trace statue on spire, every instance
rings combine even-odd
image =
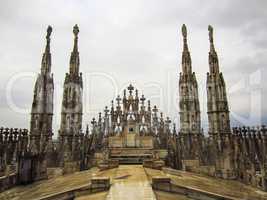
[[[187,36],[187,29],[185,24],[183,24],[182,27],[182,34],[185,39]]]
[[[76,23],[75,26],[73,28],[73,32],[76,38],[77,36],[78,38],[79,28],[77,24]]]
[[[49,25],[47,28],[46,41],[45,52],[43,53],[41,65],[41,69],[42,73],[47,74],[45,73],[50,72],[51,68],[51,63],[50,46],[50,38],[52,31],[52,27]]]
[[[210,44],[211,43],[213,43],[213,28],[210,24],[208,27],[209,35]]]
[[[49,25],[47,29],[47,34],[46,38],[47,40],[51,38],[50,37],[52,32],[52,27]]]
[[[76,23],[74,27],[73,27],[74,41],[74,45],[73,52],[78,52],[78,40],[79,28],[77,24]]]
[[[52,31],[52,27],[49,25],[47,29],[47,33],[46,38],[47,42],[45,51],[48,53],[50,52],[50,38]]]
[[[188,51],[187,36],[187,29],[185,24],[182,25],[182,30],[183,40],[184,46],[183,51],[186,52]],[[188,55],[185,56],[188,57]]]
[[[208,27],[209,35],[210,47],[210,51],[213,52],[214,55],[216,53],[215,50],[213,39],[213,28],[210,24]]]
[[[73,52],[72,50],[70,61],[70,74],[74,75],[76,77],[80,76],[79,75],[79,66],[80,62],[79,59],[78,44],[78,40],[79,28],[77,24],[75,24],[74,28],[73,26],[74,41]]]

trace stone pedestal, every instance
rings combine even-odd
[[[199,168],[200,165],[199,160],[194,159],[192,160],[182,160],[182,169],[186,171],[189,171],[194,172],[195,167],[196,168]]]
[[[171,180],[169,177],[161,176],[154,176],[156,177],[152,177],[152,188],[156,190],[158,189],[162,190],[163,188],[165,191],[169,191],[170,190]]]
[[[162,160],[155,160],[149,159],[151,160],[144,160],[143,163],[143,167],[155,169],[161,170],[163,166],[164,167],[165,166],[165,162]]]
[[[105,170],[109,169],[116,168],[119,166],[119,162],[118,160],[114,160],[108,159],[110,160],[103,161],[103,162],[98,164],[98,168],[101,170]]]
[[[110,178],[108,177],[93,177],[91,180],[91,191],[94,192],[104,191],[109,189],[110,187]]]
[[[63,168],[63,174],[69,174],[73,173],[77,171],[79,171],[79,166],[80,166],[79,162],[65,162]]]

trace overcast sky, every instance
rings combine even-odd
[[[54,1],[42,0],[0,0],[0,70],[0,126],[10,127],[29,128],[30,111],[33,95],[33,88],[36,77],[40,70],[41,57],[45,47],[45,41],[46,29],[49,24],[54,28],[51,38],[52,68],[55,85],[54,130],[56,134],[60,121],[62,89],[65,74],[68,70],[70,54],[73,44],[72,26],[77,23],[80,29],[79,40],[79,47],[81,64],[80,68],[84,78],[84,111],[83,124],[89,123],[93,116],[103,109],[105,105],[110,105],[110,101],[130,83],[137,87],[140,91],[163,111],[165,116],[170,116],[173,121],[178,123],[178,79],[181,68],[181,60],[182,42],[181,27],[184,22],[187,26],[188,32],[188,42],[193,64],[199,85],[199,93],[203,127],[207,128],[206,99],[205,81],[208,68],[208,57],[209,45],[207,28],[210,23],[214,28],[214,35],[215,45],[220,61],[220,69],[223,73],[226,82],[231,114],[231,122],[233,126],[239,123],[254,125],[267,122],[266,86],[267,42],[267,0],[226,0],[222,1],[186,0],[130,0],[58,0]]]

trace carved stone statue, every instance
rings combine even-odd
[[[210,24],[208,27],[209,35],[209,39],[212,44],[213,42],[213,28]]]
[[[52,31],[52,27],[49,25],[47,29],[47,34],[46,38],[49,39],[51,35]]]
[[[73,32],[75,36],[76,38],[79,32],[79,28],[77,24],[73,27]]]
[[[183,24],[182,27],[182,34],[185,39],[187,36],[187,30],[185,24]]]

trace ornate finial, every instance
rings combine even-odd
[[[75,24],[75,26],[73,28],[73,32],[75,36],[76,37],[77,37],[79,32],[79,28],[77,24]]]
[[[176,130],[176,125],[177,124],[173,123],[173,135],[175,136],[177,131]]]
[[[136,88],[135,93],[135,94],[138,99],[138,90]]]
[[[118,107],[120,106],[120,103],[121,99],[119,94],[116,99]]]
[[[182,34],[185,39],[187,36],[187,29],[185,24],[183,24],[182,27]]]
[[[130,84],[127,89],[129,90],[130,95],[132,95],[132,91],[134,90],[134,86],[133,88],[132,84]]]
[[[105,117],[109,116],[108,115],[109,109],[108,111],[108,106],[105,106],[104,113],[105,113]]]
[[[89,135],[89,125],[87,123],[86,128],[86,135]]]
[[[150,111],[151,111],[150,102],[150,100],[148,100],[147,103],[147,110]]]
[[[76,53],[78,52],[78,38],[79,28],[77,24],[73,27],[74,41],[74,43],[73,52]],[[76,56],[74,56],[74,58],[72,58],[74,62],[76,60]]]
[[[168,124],[172,123],[171,122],[170,118],[168,117],[167,116],[165,122]]]
[[[158,111],[157,107],[155,106],[157,105],[154,106],[152,111],[155,113],[159,112]]]
[[[94,117],[91,122],[91,123],[93,126],[94,127],[96,123],[96,121]]]
[[[142,104],[143,106],[146,99],[142,93],[142,95],[140,99],[140,100]]]
[[[77,24],[73,27],[74,41],[74,43],[73,50],[71,54],[70,61],[70,74],[75,76],[79,76],[79,67],[80,63],[79,59],[78,44],[78,38],[79,28]]]

